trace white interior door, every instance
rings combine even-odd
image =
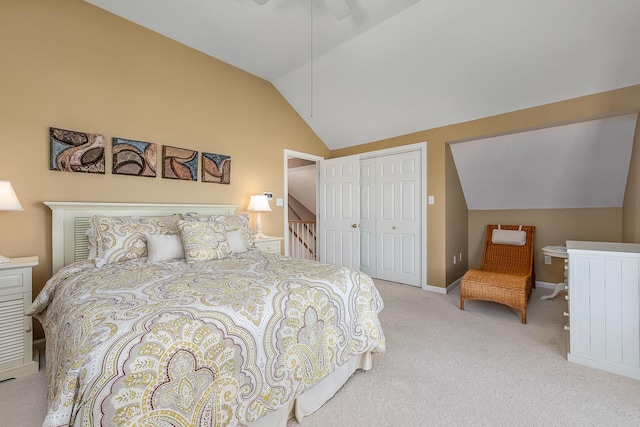
[[[360,189],[359,182],[359,156],[355,155],[320,161],[319,166],[318,241],[320,261],[337,265],[345,266],[356,270],[360,270],[360,249],[359,226],[360,219],[359,198]]]
[[[422,225],[421,186],[422,180],[421,171],[422,167],[420,150],[361,159],[360,164],[360,214],[361,270],[373,277],[418,286],[422,285]]]
[[[375,203],[376,199],[375,195],[376,191],[375,179],[376,169],[376,158],[360,159],[360,266],[361,271],[372,277],[377,277],[376,266],[376,210]]]

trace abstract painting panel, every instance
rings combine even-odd
[[[114,137],[112,140],[113,166],[112,170],[114,174],[130,175],[148,177],[156,177],[157,161],[157,145],[153,143],[137,141]]]
[[[105,174],[104,135],[67,130],[50,127],[50,146],[51,150],[50,165],[51,170],[74,172],[96,173],[101,174]]]
[[[226,155],[207,153],[202,152],[202,182],[208,182],[224,184],[230,184],[231,164],[231,157]]]
[[[198,151],[168,146],[163,146],[163,173],[162,177],[164,178],[197,181],[198,169]]]

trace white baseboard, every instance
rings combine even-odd
[[[461,278],[458,278],[457,280],[453,282],[445,288],[429,285],[424,285],[421,289],[426,290],[432,292],[443,294],[447,294],[449,293],[459,286]]]

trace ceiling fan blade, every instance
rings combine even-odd
[[[270,0],[252,0],[256,3],[260,5],[263,5],[269,1]]]
[[[348,0],[325,0],[332,12],[335,18],[339,21],[343,19],[348,16],[351,12],[351,8],[347,1]]]

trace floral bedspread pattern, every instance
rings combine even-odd
[[[294,260],[252,250],[244,254],[226,259],[192,264],[176,260],[150,264],[143,258],[110,265],[97,269],[89,262],[81,262],[65,267],[49,280],[28,313],[42,321],[47,339],[48,412],[44,426],[76,425],[151,426],[242,426],[282,407],[354,355],[370,351],[385,351],[385,338],[377,315],[384,305],[370,277],[358,272],[335,266],[302,260]]]

